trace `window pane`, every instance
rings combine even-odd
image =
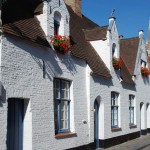
[[[59,93],[60,89],[60,81],[56,79],[55,78],[54,85],[54,97],[58,99],[59,97],[60,99],[60,91]]]
[[[118,95],[120,94],[112,92],[111,97],[111,105],[114,106],[118,106]]]
[[[59,103],[56,99],[54,102],[54,117],[55,125],[55,129],[58,129],[58,105]]]
[[[55,96],[55,99],[59,99],[60,97],[59,90],[57,89],[56,88],[54,92]]]
[[[69,99],[69,82],[67,81],[62,81],[62,88],[61,86],[62,90],[61,88],[61,95],[62,93],[61,97],[64,99]]]
[[[118,124],[118,107],[112,107],[111,114],[111,122],[112,126],[117,126]]]
[[[68,127],[68,101],[61,101],[61,127],[59,128],[63,129],[67,129]]]
[[[132,108],[131,111],[131,123],[134,123],[134,108]]]
[[[117,126],[118,124],[118,122],[116,118],[114,121],[114,126]]]

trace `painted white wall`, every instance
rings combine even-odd
[[[107,68],[111,71],[113,71],[112,64],[112,48],[115,43],[116,46],[114,55],[116,58],[120,58],[120,52],[119,37],[117,29],[116,23],[114,19],[115,18],[110,18],[109,21],[109,26],[107,31],[106,40],[100,40],[94,41],[90,41],[90,43],[97,52],[102,59],[105,64],[106,64]]]
[[[150,118],[149,120],[150,114],[150,105],[148,105],[147,110],[147,128],[150,128]]]
[[[111,61],[110,47],[109,40],[108,39],[104,41],[103,40],[91,41],[90,42],[90,43],[100,56],[105,64],[108,68],[110,71],[112,60]]]
[[[70,34],[69,27],[69,23],[70,17],[68,11],[64,2],[64,0],[60,0],[60,4],[62,5],[59,5],[59,1],[53,0],[46,2],[45,0],[44,3],[43,14],[38,15],[37,17],[40,22],[41,26],[44,31],[46,35],[48,40],[50,40],[50,37],[54,35],[54,14],[57,12],[61,14],[60,28],[59,33],[61,35],[69,36]]]
[[[31,101],[29,100],[24,100],[24,113],[23,128],[23,150],[32,150],[32,116]]]

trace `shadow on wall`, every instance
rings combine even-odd
[[[143,82],[148,85],[150,85],[150,78],[146,76],[142,76]]]
[[[30,42],[21,40],[17,38],[12,39],[7,37],[7,40],[14,44],[17,48],[18,47],[23,50],[30,54],[31,55],[27,55],[27,59],[30,59],[30,56],[33,58],[33,59],[43,72],[43,67],[45,64],[45,73],[47,77],[51,80],[53,80],[53,77],[57,77],[63,74],[63,72],[67,72],[72,74],[73,75],[77,72],[75,63],[76,64],[79,65],[81,65],[77,63],[79,62],[75,62],[74,63],[75,59],[72,59],[71,53],[70,55],[66,54],[60,54],[54,51],[50,48],[49,48],[35,44],[34,45]],[[31,66],[31,68],[33,67],[35,66]],[[16,50],[17,52],[17,49]],[[44,64],[43,63],[44,61]]]
[[[57,52],[52,52],[52,51],[50,48],[47,52],[46,57],[42,58],[42,57],[40,58],[34,55],[32,55],[32,57],[41,69],[43,72],[45,67],[45,73],[47,77],[51,80],[53,80],[53,77],[58,77],[64,73],[62,72],[68,72],[72,74],[73,75],[77,72],[75,63],[70,55],[64,54],[66,55],[55,53]]]
[[[6,103],[6,91],[3,86],[1,82],[0,83],[0,107],[3,107],[3,103]]]
[[[136,86],[133,84],[134,85],[130,84],[121,82],[123,83],[121,84],[124,89],[133,90],[131,91],[136,91]]]
[[[94,81],[94,83],[97,83],[101,85],[105,85],[109,87],[112,86],[113,86],[112,78],[105,78],[101,76],[98,76],[92,75],[92,77]]]

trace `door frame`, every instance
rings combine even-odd
[[[140,135],[142,135],[142,125],[143,125],[142,121],[143,123],[142,119],[144,119],[143,116],[144,118],[143,114],[144,116],[143,112],[144,114],[143,110],[144,112],[144,103],[142,101],[140,104]]]
[[[95,148],[99,148],[100,147],[99,136],[99,104],[97,100],[95,100],[94,105],[94,140]]]
[[[9,98],[8,101],[8,112],[7,125],[8,123],[7,128],[7,149],[10,150],[10,149],[17,150],[15,149],[19,150],[23,150],[23,126],[24,110],[24,99],[14,98]],[[18,143],[17,142],[19,143],[15,145],[15,144],[12,145],[11,142],[14,143]],[[12,131],[15,130],[17,131]],[[14,136],[17,135],[19,136]],[[16,121],[18,122],[15,122]]]

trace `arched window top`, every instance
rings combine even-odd
[[[64,16],[62,16],[60,12],[56,11],[54,13],[54,34],[57,35],[64,35],[64,27],[65,29],[64,22]]]
[[[61,20],[61,14],[60,13],[56,11],[54,14],[54,20],[58,22],[62,21]]]

